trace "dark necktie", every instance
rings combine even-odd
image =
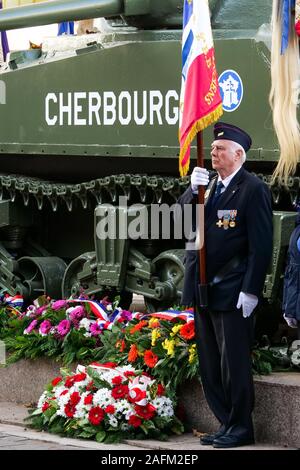
[[[212,207],[214,207],[219,199],[220,198],[222,189],[225,188],[224,183],[223,185],[222,181],[219,181],[216,186],[216,188],[212,198]]]

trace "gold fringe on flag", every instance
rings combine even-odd
[[[223,112],[222,103],[216,107],[214,110],[205,116],[199,119],[194,123],[189,132],[186,138],[183,146],[180,150],[179,161],[179,171],[181,177],[186,176],[189,170],[190,162],[190,157],[184,165],[182,165],[182,161],[191,143],[198,132],[203,131],[207,127],[218,120],[222,116]]]

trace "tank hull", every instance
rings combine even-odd
[[[0,154],[9,172],[9,155],[20,156],[18,165],[30,155],[37,161],[49,162],[49,177],[57,179],[62,173],[62,167],[74,156],[73,172],[78,168],[80,159],[91,157],[108,163],[120,173],[125,172],[129,159],[135,162],[137,172],[146,171],[152,165],[153,172],[160,173],[160,161],[172,160],[171,167],[175,169],[179,151],[178,138],[178,112],[180,89],[180,61],[181,33],[177,30],[110,34],[96,38],[96,44],[74,51],[43,58],[26,64],[20,64],[17,70],[5,70],[0,76],[3,94],[0,106]],[[224,119],[247,128],[253,139],[253,146],[248,156],[248,161],[265,162],[275,162],[279,156],[272,126],[270,109],[267,100],[269,85],[269,51],[264,42],[256,42],[254,32],[244,33],[238,38],[216,31],[215,46],[219,76],[230,70],[239,76],[244,91],[239,104],[233,112],[225,112]],[[207,159],[211,138],[210,128],[204,135]],[[91,175],[101,176],[102,163],[95,175],[95,165],[91,164]],[[191,158],[195,158],[195,150],[193,146]],[[12,156],[12,168],[17,160]],[[60,157],[64,163],[56,165]],[[152,162],[147,168],[146,159]],[[118,164],[112,163],[117,156]]]

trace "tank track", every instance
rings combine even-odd
[[[269,187],[271,191],[274,204],[276,205],[280,203],[281,199],[287,195],[289,196],[291,205],[294,206],[296,202],[300,195],[300,177],[296,176],[289,177],[286,187],[283,183],[279,184],[278,180],[275,184],[271,184],[272,175],[267,175],[259,173],[251,173],[254,174],[265,182]]]
[[[90,200],[95,204],[107,203],[116,204],[119,196],[124,196],[136,203],[152,203],[175,202],[180,195],[187,187],[190,180],[189,176],[182,178],[124,174],[108,176],[77,184],[67,184],[48,181],[17,175],[0,175],[0,200],[8,198],[14,202],[17,196],[22,198],[24,205],[28,206],[30,200],[34,199],[40,211],[48,201],[53,211],[57,210],[62,203],[70,213],[79,201],[84,209],[90,206]],[[300,187],[300,177],[290,177],[287,189],[279,185],[271,185],[271,175],[253,173],[269,185],[275,205],[279,203],[282,193],[289,194],[292,205],[297,199]]]
[[[83,208],[86,209],[92,200],[95,204],[100,204],[104,202],[113,204],[117,203],[119,196],[125,196],[134,202],[149,203],[160,203],[170,201],[174,202],[189,184],[189,177],[179,178],[124,174],[108,176],[77,184],[66,184],[47,181],[37,179],[18,175],[0,175],[0,200],[8,198],[13,201],[19,196],[23,199],[24,206],[28,206],[31,199],[35,200],[39,210],[42,210],[47,201],[49,202],[53,211],[57,211],[58,207],[63,203],[67,208],[70,213],[79,200]]]

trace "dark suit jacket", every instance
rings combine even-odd
[[[282,307],[283,311],[287,317],[294,318],[300,321],[300,255],[297,243],[300,236],[300,213],[297,214],[296,226],[292,233],[290,238],[286,269],[285,272],[284,281],[283,300]]]
[[[263,286],[267,269],[271,259],[273,234],[272,221],[271,195],[267,185],[258,178],[241,168],[212,209],[211,203],[217,178],[212,182],[212,187],[205,205],[205,236],[207,275],[207,280],[209,284],[220,271],[233,257],[238,256],[240,260],[237,266],[229,271],[220,282],[208,288],[209,309],[223,311],[235,309],[240,291],[260,296]],[[186,254],[184,286],[182,300],[183,305],[190,305],[194,303],[199,281],[198,266],[198,252],[186,250]],[[225,230],[224,225],[220,227],[216,224],[219,220],[218,213],[221,210],[237,211],[234,220],[234,226]],[[184,204],[197,204],[197,198],[189,187],[178,201],[184,210]],[[196,224],[194,216],[191,224]]]

